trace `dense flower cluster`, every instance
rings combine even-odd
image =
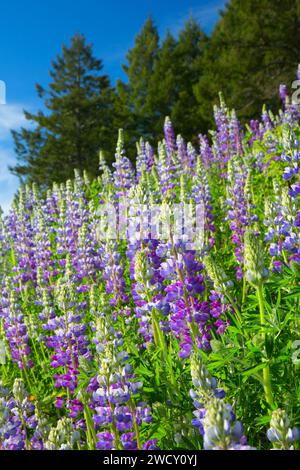
[[[257,420],[247,408],[247,400],[271,420],[267,436],[273,447],[283,449],[299,446],[299,428],[291,426],[285,411],[274,408],[287,405],[277,390],[287,390],[292,397],[291,384],[296,382],[295,365],[287,352],[300,327],[292,313],[298,310],[300,246],[299,106],[289,101],[287,87],[279,88],[284,109],[276,116],[264,109],[261,120],[253,120],[243,130],[234,111],[228,109],[222,97],[214,111],[216,127],[208,136],[199,134],[199,143],[186,142],[181,134],[176,136],[169,117],[165,121],[163,138],[156,147],[140,138],[135,167],[126,154],[123,131],[119,132],[114,164],[111,169],[100,152],[99,177],[92,182],[76,171],[73,180],[54,186],[42,195],[35,185],[22,186],[8,214],[0,217],[0,367],[0,449],[65,449],[132,450],[185,446],[189,448],[249,450],[241,422],[234,415],[241,416],[251,443],[258,448],[265,447],[267,441],[255,434]],[[192,376],[194,410],[188,397]],[[290,406],[292,416],[298,417],[294,401]],[[214,378],[204,364],[211,362]]]

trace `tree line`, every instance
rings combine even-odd
[[[176,37],[169,31],[164,38],[160,38],[158,30],[152,18],[148,18],[135,40],[134,46],[128,51],[124,68],[127,81],[118,80],[113,87],[110,78],[104,73],[102,61],[94,56],[92,47],[80,33],[73,37],[69,46],[63,46],[61,52],[51,64],[50,76],[51,80],[47,88],[37,84],[36,90],[43,103],[43,109],[34,114],[24,111],[26,119],[32,124],[12,132],[18,164],[9,169],[23,181],[36,183],[45,188],[54,181],[61,182],[73,176],[74,168],[87,171],[90,176],[96,176],[99,170],[98,156],[101,149],[109,164],[113,161],[118,128],[124,128],[129,157],[134,160],[136,152],[135,142],[142,136],[151,143],[162,137],[163,123],[166,116],[170,116],[176,130],[187,140],[196,143],[198,135],[213,127],[212,109],[218,98],[218,94],[221,90],[228,105],[235,108],[239,118],[243,121],[260,116],[264,102],[274,109],[278,106],[278,88],[281,83],[291,84],[295,77],[295,71],[300,60],[300,0],[231,0],[220,13],[220,17],[212,33],[208,37],[194,18],[190,18]]]

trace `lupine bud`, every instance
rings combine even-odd
[[[223,398],[225,395],[224,389],[217,389],[217,380],[209,374],[208,370],[203,363],[199,354],[194,353],[191,358],[191,373],[193,384],[196,388],[196,393],[191,392],[192,399],[200,400],[204,405],[213,397]]]
[[[141,250],[136,253],[135,260],[134,270],[136,282],[149,286],[149,282],[151,279],[153,275],[153,271],[150,266],[147,256],[144,250]]]
[[[202,421],[203,422],[204,436],[204,450],[255,450],[246,444],[246,439],[243,435],[243,427],[240,421],[235,421],[235,417],[231,406],[225,403],[224,401],[214,397],[207,405],[205,415]]]
[[[245,261],[246,277],[249,282],[255,286],[259,285],[268,275],[268,271],[264,265],[264,255],[262,247],[258,237],[253,233],[248,230],[245,234],[244,244],[245,248]]]
[[[204,257],[204,263],[209,276],[213,282],[216,290],[220,291],[221,292],[225,292],[233,286],[232,281],[228,280],[228,278],[222,267],[221,267],[211,254],[209,254]]]
[[[290,443],[294,442],[300,439],[300,430],[296,428],[290,428],[290,421],[285,410],[280,409],[276,409],[272,414],[271,422],[270,423],[270,427],[267,432],[267,436],[269,440],[273,443],[274,448],[278,449],[287,450],[294,448],[290,446]]]
[[[23,381],[24,380],[16,378],[13,385],[13,394],[15,398],[18,402],[22,403],[25,398],[28,396],[27,392]]]

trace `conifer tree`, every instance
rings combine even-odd
[[[128,143],[134,144],[142,136],[146,139],[152,136],[155,119],[150,103],[151,103],[149,88],[156,58],[159,51],[159,35],[156,27],[152,19],[148,18],[141,31],[136,37],[134,47],[127,53],[127,64],[122,66],[128,78],[128,83],[124,83],[119,80],[117,84],[118,96],[118,115],[123,116],[124,122],[124,130],[127,137]]]
[[[300,36],[300,0],[249,0],[245,1],[231,0],[226,6],[213,32],[202,62],[202,68],[205,72],[200,78],[198,83],[195,87],[195,92],[199,105],[199,110],[202,117],[211,115],[212,105],[218,101],[218,92],[222,91],[228,105],[235,108],[239,117],[245,121],[260,116],[263,103],[268,103],[268,107],[275,110],[279,106],[278,89],[280,84],[284,83],[290,86],[295,79],[295,74],[300,58],[299,40]]]
[[[116,130],[113,125],[114,115],[115,94],[110,84],[108,76],[101,74],[102,62],[94,57],[92,51],[92,46],[87,44],[83,35],[77,33],[72,39],[70,47],[63,46],[62,52],[52,63],[50,75],[52,79],[47,90],[40,85],[36,85],[38,96],[43,99],[45,111],[40,111],[35,114],[25,111],[26,118],[34,127],[23,128],[18,132],[12,130],[18,161],[17,165],[10,170],[24,181],[34,181],[45,188],[54,181],[60,182],[74,176],[74,169],[85,170],[92,176],[97,173],[99,149],[112,155],[116,137]]]

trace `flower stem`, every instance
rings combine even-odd
[[[271,375],[269,365],[266,365],[263,370],[263,386],[266,399],[267,402],[272,409],[274,406],[274,402],[271,381]],[[260,317],[260,321],[263,338],[266,339],[265,327],[266,323],[265,318],[264,299],[262,283],[259,283],[256,289],[257,296],[259,305]]]

